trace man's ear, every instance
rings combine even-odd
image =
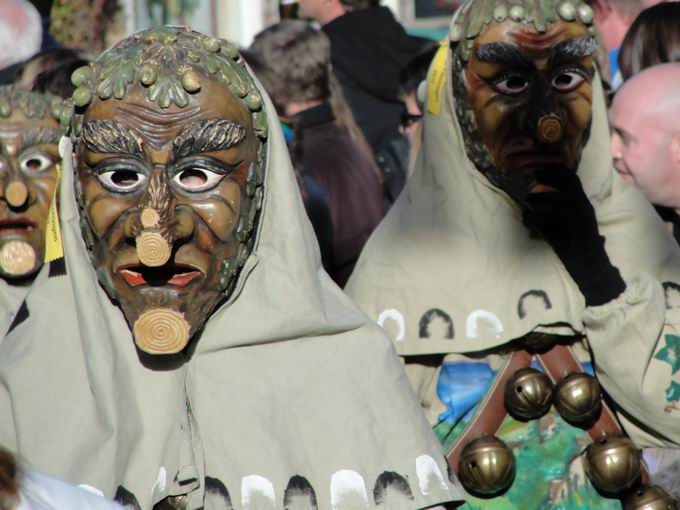
[[[673,164],[680,167],[680,131],[672,136],[670,144],[670,153],[672,160]]]
[[[607,0],[592,0],[591,6],[594,12],[595,12],[599,19],[601,19],[607,15],[612,9]]]

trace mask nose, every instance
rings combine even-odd
[[[176,206],[174,197],[167,181],[164,169],[160,169],[151,176],[148,188],[136,212],[130,215],[125,225],[125,233],[128,238],[134,238],[138,257],[142,264],[149,267],[159,267],[165,265],[170,259],[175,244],[193,235],[195,228],[192,212],[186,206]]]
[[[528,114],[526,117],[527,127],[533,138],[540,144],[554,144],[560,142],[564,137],[566,126],[566,117],[555,96],[550,85],[547,81],[543,80],[535,87],[534,99],[531,104]]]
[[[25,206],[29,199],[29,191],[24,178],[20,171],[16,166],[16,162],[11,159],[3,166],[5,167],[2,179],[2,196],[12,209],[19,209]]]
[[[25,183],[22,180],[17,179],[11,180],[5,189],[4,197],[11,208],[18,209],[24,206],[28,199],[28,189]]]

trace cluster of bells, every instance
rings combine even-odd
[[[600,414],[602,406],[602,393],[598,381],[590,375],[580,372],[566,375],[555,386],[547,375],[532,368],[524,368],[517,371],[506,384],[504,394],[505,406],[509,414],[519,420],[526,421],[539,418],[546,414],[553,404],[563,418],[574,425],[587,426],[595,421]],[[641,475],[641,453],[630,440],[624,437],[612,437],[604,436],[589,445],[583,458],[585,472],[594,487],[604,494],[614,497],[624,495],[623,510],[679,510],[678,502],[656,486],[639,486]],[[468,443],[462,450],[459,463],[458,474],[460,480],[468,491],[481,497],[492,497],[506,491],[511,485],[515,476],[515,460],[512,450],[497,437],[485,435]]]

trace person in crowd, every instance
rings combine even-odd
[[[330,51],[328,39],[325,34],[301,20],[286,20],[267,29],[256,36],[249,50],[270,71],[259,76],[272,99],[279,114],[292,128],[292,142],[295,146],[294,155],[302,174],[311,176],[322,188],[328,199],[332,223],[332,252],[327,270],[332,279],[340,286],[344,286],[366,241],[382,218],[382,197],[379,173],[367,152],[352,139],[347,129],[336,120],[332,101]]]
[[[673,1],[658,4],[643,10],[631,25],[622,42],[618,59],[620,71],[624,81],[646,68],[663,63],[680,62],[680,2]]]
[[[30,58],[12,65],[0,71],[0,85],[14,84],[23,89],[40,93],[48,93],[65,98],[70,97],[74,89],[70,79],[71,74],[78,68],[87,64],[91,60],[84,51],[67,48],[54,48],[37,53]]]
[[[321,271],[319,254],[301,200],[275,110],[232,43],[179,27],[160,27],[133,34],[74,74],[73,108],[64,113],[70,137],[64,139],[60,213],[65,270],[57,277],[43,271],[25,300],[26,312],[0,344],[0,442],[36,468],[75,484],[91,487],[133,509],[170,508],[213,508],[276,509],[305,498],[310,508],[354,509],[371,505],[387,493],[394,508],[421,509],[461,501],[464,493],[448,474],[441,449],[422,415],[390,342]]]
[[[327,272],[333,270],[333,226],[328,195],[324,188],[310,174],[302,172],[302,144],[299,136],[294,135],[293,127],[287,122],[281,119],[280,123],[303,200],[307,215],[312,225],[320,250],[322,265]],[[241,50],[242,56],[260,82],[267,85],[277,82],[272,69],[262,63],[260,59],[248,50]]]
[[[430,41],[410,36],[396,20],[389,8],[370,0],[300,0],[299,16],[317,21],[330,41],[333,71],[341,85],[356,120],[374,153],[382,174],[386,208],[393,203],[403,187],[406,178],[408,162],[408,142],[399,132],[403,104],[399,96],[399,73]]]
[[[400,73],[400,80],[401,98],[404,104],[404,109],[401,116],[400,132],[407,137],[409,144],[409,160],[407,177],[411,176],[415,167],[415,161],[421,145],[422,135],[422,127],[423,105],[418,97],[418,88],[425,80],[432,60],[437,50],[437,46],[433,43],[431,47],[416,56]]]
[[[642,446],[680,446],[680,385],[676,353],[678,319],[666,314],[663,282],[680,283],[680,251],[645,198],[615,175],[608,146],[609,134],[603,89],[594,64],[595,41],[590,7],[582,3],[498,0],[475,0],[462,7],[454,17],[447,40],[433,60],[428,79],[423,145],[413,178],[367,244],[346,287],[348,294],[378,323],[390,316],[392,337],[426,413],[463,485],[473,493],[470,508],[579,508],[620,509],[621,502],[612,495],[626,496],[637,482],[640,470],[607,481],[601,469],[614,450],[618,461],[636,468]],[[423,337],[420,326],[427,312],[438,308],[452,319],[451,337]],[[637,497],[657,496],[668,504],[669,497],[652,488],[641,488],[623,504],[625,508],[640,508]],[[500,466],[494,473],[477,467],[489,463]]]
[[[593,8],[594,16],[594,21],[601,39],[601,44],[608,53],[608,62],[610,75],[607,80],[613,90],[617,89],[623,81],[619,68],[618,59],[620,48],[625,36],[631,25],[641,11],[664,0],[585,0]]]
[[[680,95],[677,88],[680,83],[680,62],[654,66],[639,72],[625,82],[616,94],[610,112],[611,134],[611,148],[615,168],[624,181],[631,182],[654,204],[670,208],[680,215],[680,122]]]
[[[27,0],[3,0],[0,4],[0,69],[7,67],[15,63],[26,59],[40,51],[42,42],[42,23],[40,15],[36,8]]]
[[[21,468],[12,454],[0,446],[0,510],[53,510],[68,509],[91,510],[123,510],[120,506],[82,488],[75,487],[43,474]]]

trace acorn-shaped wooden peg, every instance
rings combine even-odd
[[[677,500],[658,486],[642,486],[636,490],[630,495],[623,500],[623,510],[680,510],[680,506]]]
[[[156,81],[158,77],[158,70],[156,66],[149,63],[145,63],[141,68],[139,72],[139,78],[141,83],[145,86],[149,86],[153,85]]]
[[[182,86],[186,91],[191,93],[199,91],[201,87],[200,79],[197,73],[192,70],[188,70],[183,73],[181,77],[181,82]]]
[[[576,372],[570,374],[559,381],[554,390],[554,403],[556,408],[562,417],[569,422],[578,423],[584,423],[592,420],[598,417],[601,411],[601,400],[602,396],[600,384],[595,378],[583,372]]]
[[[516,465],[513,452],[503,441],[494,436],[483,436],[470,442],[464,447],[460,457],[458,469],[458,476],[465,489],[474,494],[484,496],[492,496],[502,493],[510,487],[515,477]]]
[[[622,437],[609,437],[605,436],[589,445],[583,458],[584,462],[584,470],[594,487],[603,492],[610,494],[619,494],[634,486],[638,481],[641,475],[641,465],[640,452],[630,439]]]
[[[535,369],[526,367],[519,370],[507,381],[504,391],[504,397],[505,407],[512,416],[520,420],[526,421],[539,418],[548,412],[552,403],[553,383],[547,375]]]

